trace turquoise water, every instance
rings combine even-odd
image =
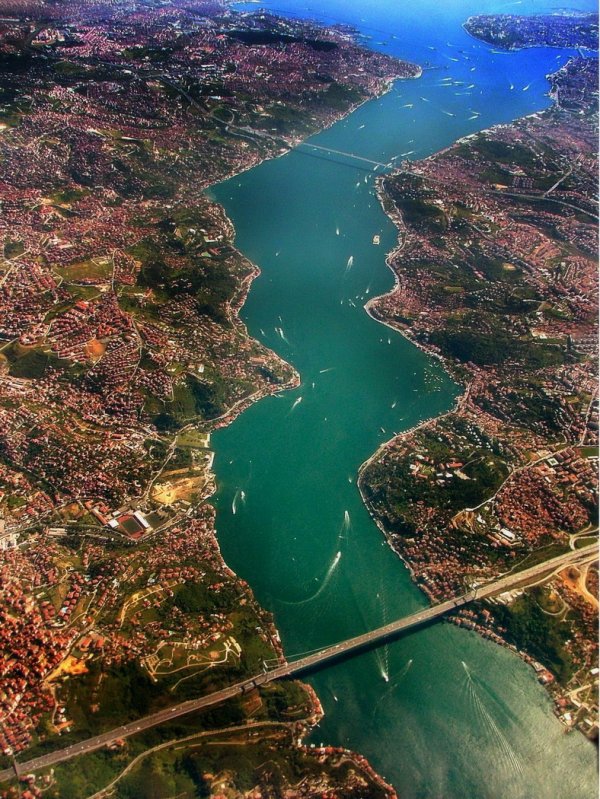
[[[328,644],[405,615],[426,603],[364,509],[355,484],[358,466],[391,434],[450,408],[458,390],[438,365],[397,334],[369,319],[362,307],[367,298],[390,289],[393,281],[384,259],[397,237],[374,195],[373,172],[293,152],[215,187],[212,193],[235,222],[238,247],[262,268],[242,313],[251,333],[295,365],[303,379],[300,388],[254,405],[229,427],[214,434],[219,539],[227,562],[252,585],[260,602],[273,611],[289,656]],[[523,798],[582,799],[597,795],[595,749],[580,734],[565,735],[532,671],[508,651],[452,626],[439,624],[407,636],[397,642],[325,670],[311,678],[327,713],[311,740],[348,746],[364,753],[405,799]],[[327,0],[319,5],[318,14],[359,25],[373,46],[433,65],[418,81],[398,82],[387,96],[364,105],[351,116],[314,138],[318,143],[383,161],[412,150],[411,158],[428,156],[464,134],[547,107],[545,75],[567,59],[563,51],[531,50],[516,54],[496,54],[461,31],[461,21],[477,10],[499,10],[498,4],[463,1],[353,4]],[[278,0],[263,5],[290,13],[309,14],[301,4]],[[521,3],[512,10],[545,10],[549,4]],[[446,75],[463,84],[446,87],[439,85]],[[381,246],[372,245],[373,234],[381,235]]]

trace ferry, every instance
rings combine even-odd
[[[379,234],[375,234],[373,237],[372,242],[373,245],[379,245],[380,243],[380,236]]]

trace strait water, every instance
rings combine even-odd
[[[212,192],[236,225],[238,247],[262,268],[242,313],[251,333],[293,363],[302,377],[301,388],[255,404],[228,428],[214,434],[219,539],[227,562],[252,585],[260,602],[273,611],[289,656],[329,644],[412,612],[426,603],[397,557],[389,550],[361,502],[355,482],[358,467],[385,439],[451,407],[458,390],[439,365],[397,334],[371,320],[361,307],[369,297],[389,290],[393,281],[384,259],[397,237],[373,193],[373,172],[293,152],[215,187]],[[597,795],[596,750],[579,733],[566,736],[532,670],[506,650],[450,625],[437,624],[311,677],[327,714],[311,740],[350,747],[364,753],[405,799],[587,799]],[[499,54],[465,34],[460,25],[469,14],[481,11],[545,11],[553,4],[476,2],[471,0],[348,3],[341,0],[323,0],[312,10],[292,0],[276,0],[261,5],[282,12],[356,24],[374,48],[434,66],[418,80],[399,81],[385,97],[365,104],[345,120],[313,138],[317,143],[383,161],[412,150],[411,159],[428,156],[465,134],[547,107],[545,75],[567,60],[565,51],[534,49],[515,54]],[[462,83],[440,86],[447,75]],[[373,234],[381,235],[381,246],[372,245]]]

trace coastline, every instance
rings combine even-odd
[[[9,518],[35,523],[16,528],[21,535],[13,560],[20,597],[43,611],[68,605],[65,621],[33,620],[53,640],[79,635],[38,695],[51,706],[39,723],[32,704],[27,716],[10,720],[10,736],[19,735],[14,772],[28,772],[27,745],[34,754],[92,737],[97,729],[120,734],[107,720],[227,689],[239,674],[252,676],[286,662],[300,650],[351,636],[355,628],[374,629],[389,618],[402,618],[408,603],[416,608],[430,606],[416,589],[423,578],[418,556],[402,543],[398,518],[377,502],[374,475],[389,483],[399,429],[408,447],[422,445],[453,423],[458,406],[469,416],[477,398],[477,375],[457,367],[458,388],[445,353],[413,326],[413,306],[401,302],[417,233],[405,216],[408,238],[392,232],[379,210],[386,189],[392,207],[405,212],[396,188],[404,178],[387,176],[414,164],[393,154],[413,134],[425,153],[449,140],[442,118],[397,110],[408,94],[429,96],[429,84],[400,84],[442,67],[414,67],[375,59],[358,70],[366,57],[353,48],[324,95],[320,73],[289,72],[278,63],[279,95],[249,76],[256,106],[239,87],[244,87],[245,43],[217,32],[223,46],[235,48],[240,76],[231,78],[233,95],[187,104],[187,60],[157,42],[142,59],[182,64],[183,89],[152,79],[147,87],[174,125],[154,125],[142,95],[127,90],[138,77],[120,79],[129,50],[114,53],[122,103],[84,66],[99,96],[92,97],[91,112],[106,100],[106,120],[116,120],[109,136],[86,127],[87,111],[73,134],[89,143],[90,158],[105,154],[141,176],[140,202],[123,189],[113,200],[102,159],[94,192],[66,187],[41,209],[12,184],[9,167],[3,197],[15,192],[26,211],[12,208],[14,218],[22,218],[25,244],[48,228],[71,237],[86,253],[96,247],[87,230],[123,245],[109,259],[48,267],[68,305],[87,295],[92,322],[107,309],[126,330],[112,331],[81,351],[90,357],[82,367],[74,360],[49,384],[17,379],[30,353],[44,355],[46,340],[60,342],[55,316],[42,340],[8,349],[6,382],[13,393],[40,385],[48,404],[35,391],[15,400],[41,419],[40,430],[50,436],[35,464],[50,469],[56,457],[58,480],[71,450],[56,445],[73,437],[77,464],[84,464],[74,497],[106,494],[119,478],[125,487],[127,507],[108,501],[90,512],[59,494],[62,484],[41,483],[55,509],[42,515],[44,496],[17,489],[34,509],[18,507]],[[105,784],[97,795],[115,790],[107,774],[126,763],[127,782],[115,792],[140,794],[147,783],[152,791],[174,796],[209,790],[224,796],[284,792],[291,799],[304,796],[393,799],[442,788],[442,774],[455,769],[457,795],[471,795],[486,773],[485,781],[500,778],[496,748],[479,752],[471,773],[468,738],[482,724],[468,717],[460,694],[460,666],[449,685],[454,646],[462,646],[517,719],[531,709],[540,740],[557,738],[545,695],[529,679],[529,672],[478,638],[461,636],[447,627],[409,642],[417,667],[394,695],[412,663],[404,663],[404,644],[340,666],[264,685],[243,683],[241,694],[203,714],[137,734],[57,768],[56,777],[31,762],[33,790],[78,798]],[[48,119],[62,120],[82,101],[76,88],[62,106],[41,99],[32,106],[34,123],[44,132]],[[364,187],[333,151],[319,154],[315,143],[390,162],[385,168],[363,167]],[[108,401],[92,406],[97,382],[124,376],[116,401],[140,398],[142,411]],[[463,722],[438,740],[433,773],[425,736],[444,730],[436,696]],[[363,300],[340,302],[402,334],[423,354],[388,336],[361,313],[338,303],[339,273],[343,274],[341,296],[363,286]],[[154,525],[135,537],[101,528],[132,512]],[[125,352],[132,372],[108,359],[96,368],[106,339],[111,357],[117,342],[132,346]],[[52,179],[51,160],[32,146],[32,163]],[[153,743],[189,729],[197,735],[175,740],[155,757]],[[6,131],[17,160],[29,137]],[[533,750],[523,728],[513,740],[526,758]],[[368,297],[392,285],[381,262],[392,271],[394,300]],[[44,557],[59,567],[57,582],[46,580]],[[122,129],[113,113],[136,102]],[[72,131],[65,125],[49,148],[64,146]],[[66,68],[57,92],[80,80]],[[286,65],[296,50],[283,44],[276,56]],[[415,171],[435,174],[435,162],[416,161]],[[29,589],[23,565],[45,582]],[[384,539],[410,572],[410,581],[384,546]],[[222,739],[226,721],[240,721],[239,730]],[[32,81],[32,97],[46,75],[45,65]],[[33,722],[31,744],[21,740],[21,729]],[[78,396],[80,369],[93,372]],[[339,550],[332,558],[328,537],[338,533]],[[530,785],[541,781],[542,769],[532,764]],[[521,98],[547,104],[537,89]],[[421,318],[426,325],[434,321],[434,302]],[[473,128],[456,112],[457,131]],[[82,332],[75,328],[63,337],[68,345]],[[95,450],[108,452],[93,471]],[[341,273],[349,251],[355,269]],[[282,401],[250,406],[269,395]],[[514,679],[525,689],[522,698],[510,684]],[[101,221],[123,219],[122,229]]]
[[[235,245],[235,227],[222,206],[211,197],[210,191],[211,187],[259,166],[265,161],[286,155],[307,139],[324,131],[351,114],[364,104],[378,99],[391,91],[396,81],[421,78],[423,71],[419,65],[414,76],[395,75],[384,80],[378,93],[354,104],[317,130],[288,144],[288,149],[275,155],[260,157],[253,163],[241,169],[235,170],[220,180],[207,185],[203,190],[211,201],[219,206],[226,233],[237,255],[250,267],[250,271],[241,282],[235,295],[228,304],[227,312],[231,322],[241,336],[253,339],[240,315],[255,280],[261,273],[260,267],[245,256]],[[312,686],[298,680],[312,707],[311,714],[300,722],[305,729],[295,744],[299,750],[320,753],[325,756],[335,754],[342,755],[365,773],[391,799],[398,799],[395,789],[385,781],[362,755],[341,747],[328,746],[317,748],[301,743],[325,715],[320,701]],[[227,426],[253,404],[268,396],[296,388],[301,385],[301,375],[292,365],[293,374],[288,382],[257,391],[239,401],[220,417],[208,421],[204,426],[208,432]],[[228,565],[222,555],[218,541],[218,529],[213,515],[213,529],[215,545],[224,567],[238,586],[242,587],[258,617],[269,631],[271,642],[281,663],[287,662],[273,615],[258,603],[250,585],[240,578]],[[209,499],[216,493],[216,476],[211,467],[209,476],[210,491],[204,499],[214,511]],[[291,366],[274,351],[269,349],[282,363]]]
[[[214,223],[225,243],[230,244],[228,265],[233,284],[223,308],[235,358],[246,358],[244,352],[251,346],[253,355],[269,355],[276,362],[273,374],[259,379],[259,370],[253,371],[250,390],[247,383],[237,395],[231,395],[224,413],[213,419],[187,413],[180,418],[183,426],[174,433],[170,428],[165,461],[160,457],[159,469],[151,469],[147,494],[172,457],[179,433],[184,429],[209,432],[233,422],[241,412],[263,397],[297,387],[301,381],[299,373],[272,350],[252,337],[240,315],[254,280],[260,273],[260,268],[243,255],[234,245],[235,228],[222,207],[211,200],[216,211]],[[278,138],[269,139],[268,144],[257,133],[248,151],[235,149],[225,163],[217,167],[224,172],[215,179],[213,170],[206,183],[201,177],[195,185],[184,184],[185,193],[180,204],[201,208],[210,187],[258,166],[264,161],[286,154],[304,140],[325,130],[352,113],[361,105],[390,91],[397,80],[421,76],[422,70],[415,65],[398,61],[372,74],[367,72],[369,80],[350,96],[363,98],[341,110],[337,107],[333,108],[324,101],[323,124],[309,120],[310,107],[303,108],[306,124],[312,128],[305,136],[290,138],[279,145]],[[258,603],[250,586],[228,566],[221,552],[215,521],[216,511],[210,500],[216,489],[215,475],[209,458],[205,474],[206,486],[183,517],[195,518],[195,511],[206,510],[206,543],[219,572],[229,579],[236,595],[231,609],[236,610],[238,602],[249,605],[259,628],[251,634],[257,639],[262,638],[269,647],[267,657],[276,656],[280,663],[285,663],[285,655],[272,614]],[[297,748],[323,715],[323,709],[313,689],[297,680],[302,690],[301,718],[297,725],[302,729]],[[379,796],[379,787],[389,799],[396,799],[396,794],[360,755],[343,750],[346,761],[351,759],[362,779],[368,772],[370,789]],[[335,786],[338,776],[334,764],[323,758],[324,785]],[[166,440],[167,436],[147,426],[144,432]],[[147,536],[153,550],[160,551],[152,536]],[[202,584],[197,574],[189,581]],[[260,669],[249,662],[252,673]],[[412,71],[411,75],[397,74],[403,70]],[[196,564],[202,563],[202,557],[196,557]],[[290,759],[296,759],[291,748]],[[269,695],[265,694],[263,700],[264,705]]]
[[[377,196],[383,211],[397,228],[398,240],[396,246],[386,254],[386,264],[394,276],[394,283],[388,292],[370,298],[363,307],[371,318],[400,334],[429,357],[436,357],[450,377],[462,388],[452,408],[445,412],[429,418],[383,442],[359,468],[356,482],[364,507],[383,535],[386,543],[407,569],[413,583],[431,603],[434,599],[425,586],[417,581],[414,569],[401,551],[394,546],[392,533],[375,513],[365,491],[365,472],[388,449],[422,429],[436,424],[447,416],[457,413],[468,400],[474,376],[464,380],[457,376],[457,363],[448,357],[443,356],[436,348],[415,340],[410,327],[381,317],[375,310],[378,303],[394,294],[400,286],[399,276],[393,264],[401,255],[410,239],[402,214],[392,203],[384,188],[384,175],[377,179]],[[554,705],[554,713],[570,733],[573,729],[562,719],[560,703],[563,693],[555,682],[542,679],[542,674],[547,671],[529,652],[521,650],[509,642],[491,626],[483,625],[477,614],[473,613],[474,621],[466,617],[470,614],[451,616],[444,620],[457,626],[466,628],[511,651],[531,667]],[[438,151],[416,162],[423,163],[439,157],[461,144],[477,136],[493,133],[498,130],[511,127],[529,119],[538,119],[561,109],[551,75],[547,75],[550,85],[547,95],[552,101],[549,106],[517,118],[511,122],[497,124],[460,138]],[[510,470],[505,482],[517,471],[522,467],[515,467]],[[506,49],[507,54],[525,47]],[[399,168],[390,177],[400,174],[404,171]],[[542,45],[530,45],[537,48]]]
[[[237,256],[250,267],[250,273],[241,281],[236,294],[227,306],[227,314],[232,324],[242,336],[253,338],[240,318],[240,314],[251,290],[253,281],[261,275],[260,267],[245,256],[235,245],[235,227],[225,210],[211,195],[211,188],[251,170],[272,159],[285,156],[313,136],[318,135],[349,116],[366,103],[379,99],[389,93],[397,81],[417,79],[423,75],[422,66],[410,63],[417,69],[416,74],[409,76],[395,75],[382,79],[380,90],[374,95],[351,105],[347,110],[339,113],[324,125],[304,136],[286,142],[287,149],[274,155],[259,156],[250,164],[238,169],[234,169],[218,180],[207,184],[202,190],[211,202],[218,206],[223,218],[226,234]],[[204,426],[208,432],[225,426],[233,422],[245,410],[255,403],[268,396],[281,392],[298,388],[301,384],[301,376],[294,367],[279,356],[275,351],[265,347],[268,351],[293,370],[293,376],[287,383],[273,386],[273,390],[260,390],[239,401],[222,415],[212,420],[208,420]],[[377,179],[377,191],[379,191],[379,179]],[[387,257],[392,257],[395,250]]]
[[[498,43],[493,43],[478,37],[471,33],[467,26],[471,19],[479,15],[471,15],[461,26],[466,34],[472,39],[480,44],[482,43],[499,53],[504,54],[510,54],[524,50],[544,48],[547,49],[567,49],[581,51],[588,53],[592,53],[597,52],[591,48],[579,46],[551,45],[547,45],[543,43],[527,43],[505,47]],[[585,12],[581,12],[573,11],[573,15],[585,14]],[[550,12],[550,16],[554,15],[561,16],[555,12]]]
[[[202,189],[214,203],[209,193],[212,187],[238,176],[259,166],[264,162],[272,160],[287,155],[298,146],[312,137],[322,133],[349,116],[366,103],[379,99],[389,93],[397,81],[414,80],[421,78],[423,74],[423,68],[419,65],[412,62],[402,62],[416,68],[415,75],[402,75],[396,74],[380,79],[381,86],[374,94],[352,104],[345,110],[333,115],[331,119],[305,135],[292,138],[280,137],[281,141],[285,146],[281,151],[274,154],[259,156],[253,161],[247,165],[232,169],[217,180],[207,182]],[[258,138],[267,138],[275,143],[277,137],[272,137],[267,134],[258,134]],[[230,220],[226,217],[233,234],[236,230]],[[229,123],[223,123],[226,129]]]

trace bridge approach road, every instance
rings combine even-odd
[[[532,582],[565,567],[589,562],[598,558],[598,548],[595,543],[577,550],[571,551],[523,570],[505,575],[489,583],[481,585],[455,598],[421,610],[402,619],[346,640],[294,661],[279,666],[200,698],[183,702],[51,753],[20,763],[15,763],[15,771],[11,768],[0,771],[0,783],[14,778],[16,769],[20,775],[50,767],[80,755],[88,753],[145,730],[188,714],[220,703],[235,696],[240,696],[261,685],[279,679],[295,676],[303,672],[321,667],[333,661],[381,644],[402,633],[432,621],[475,600],[484,599]]]

